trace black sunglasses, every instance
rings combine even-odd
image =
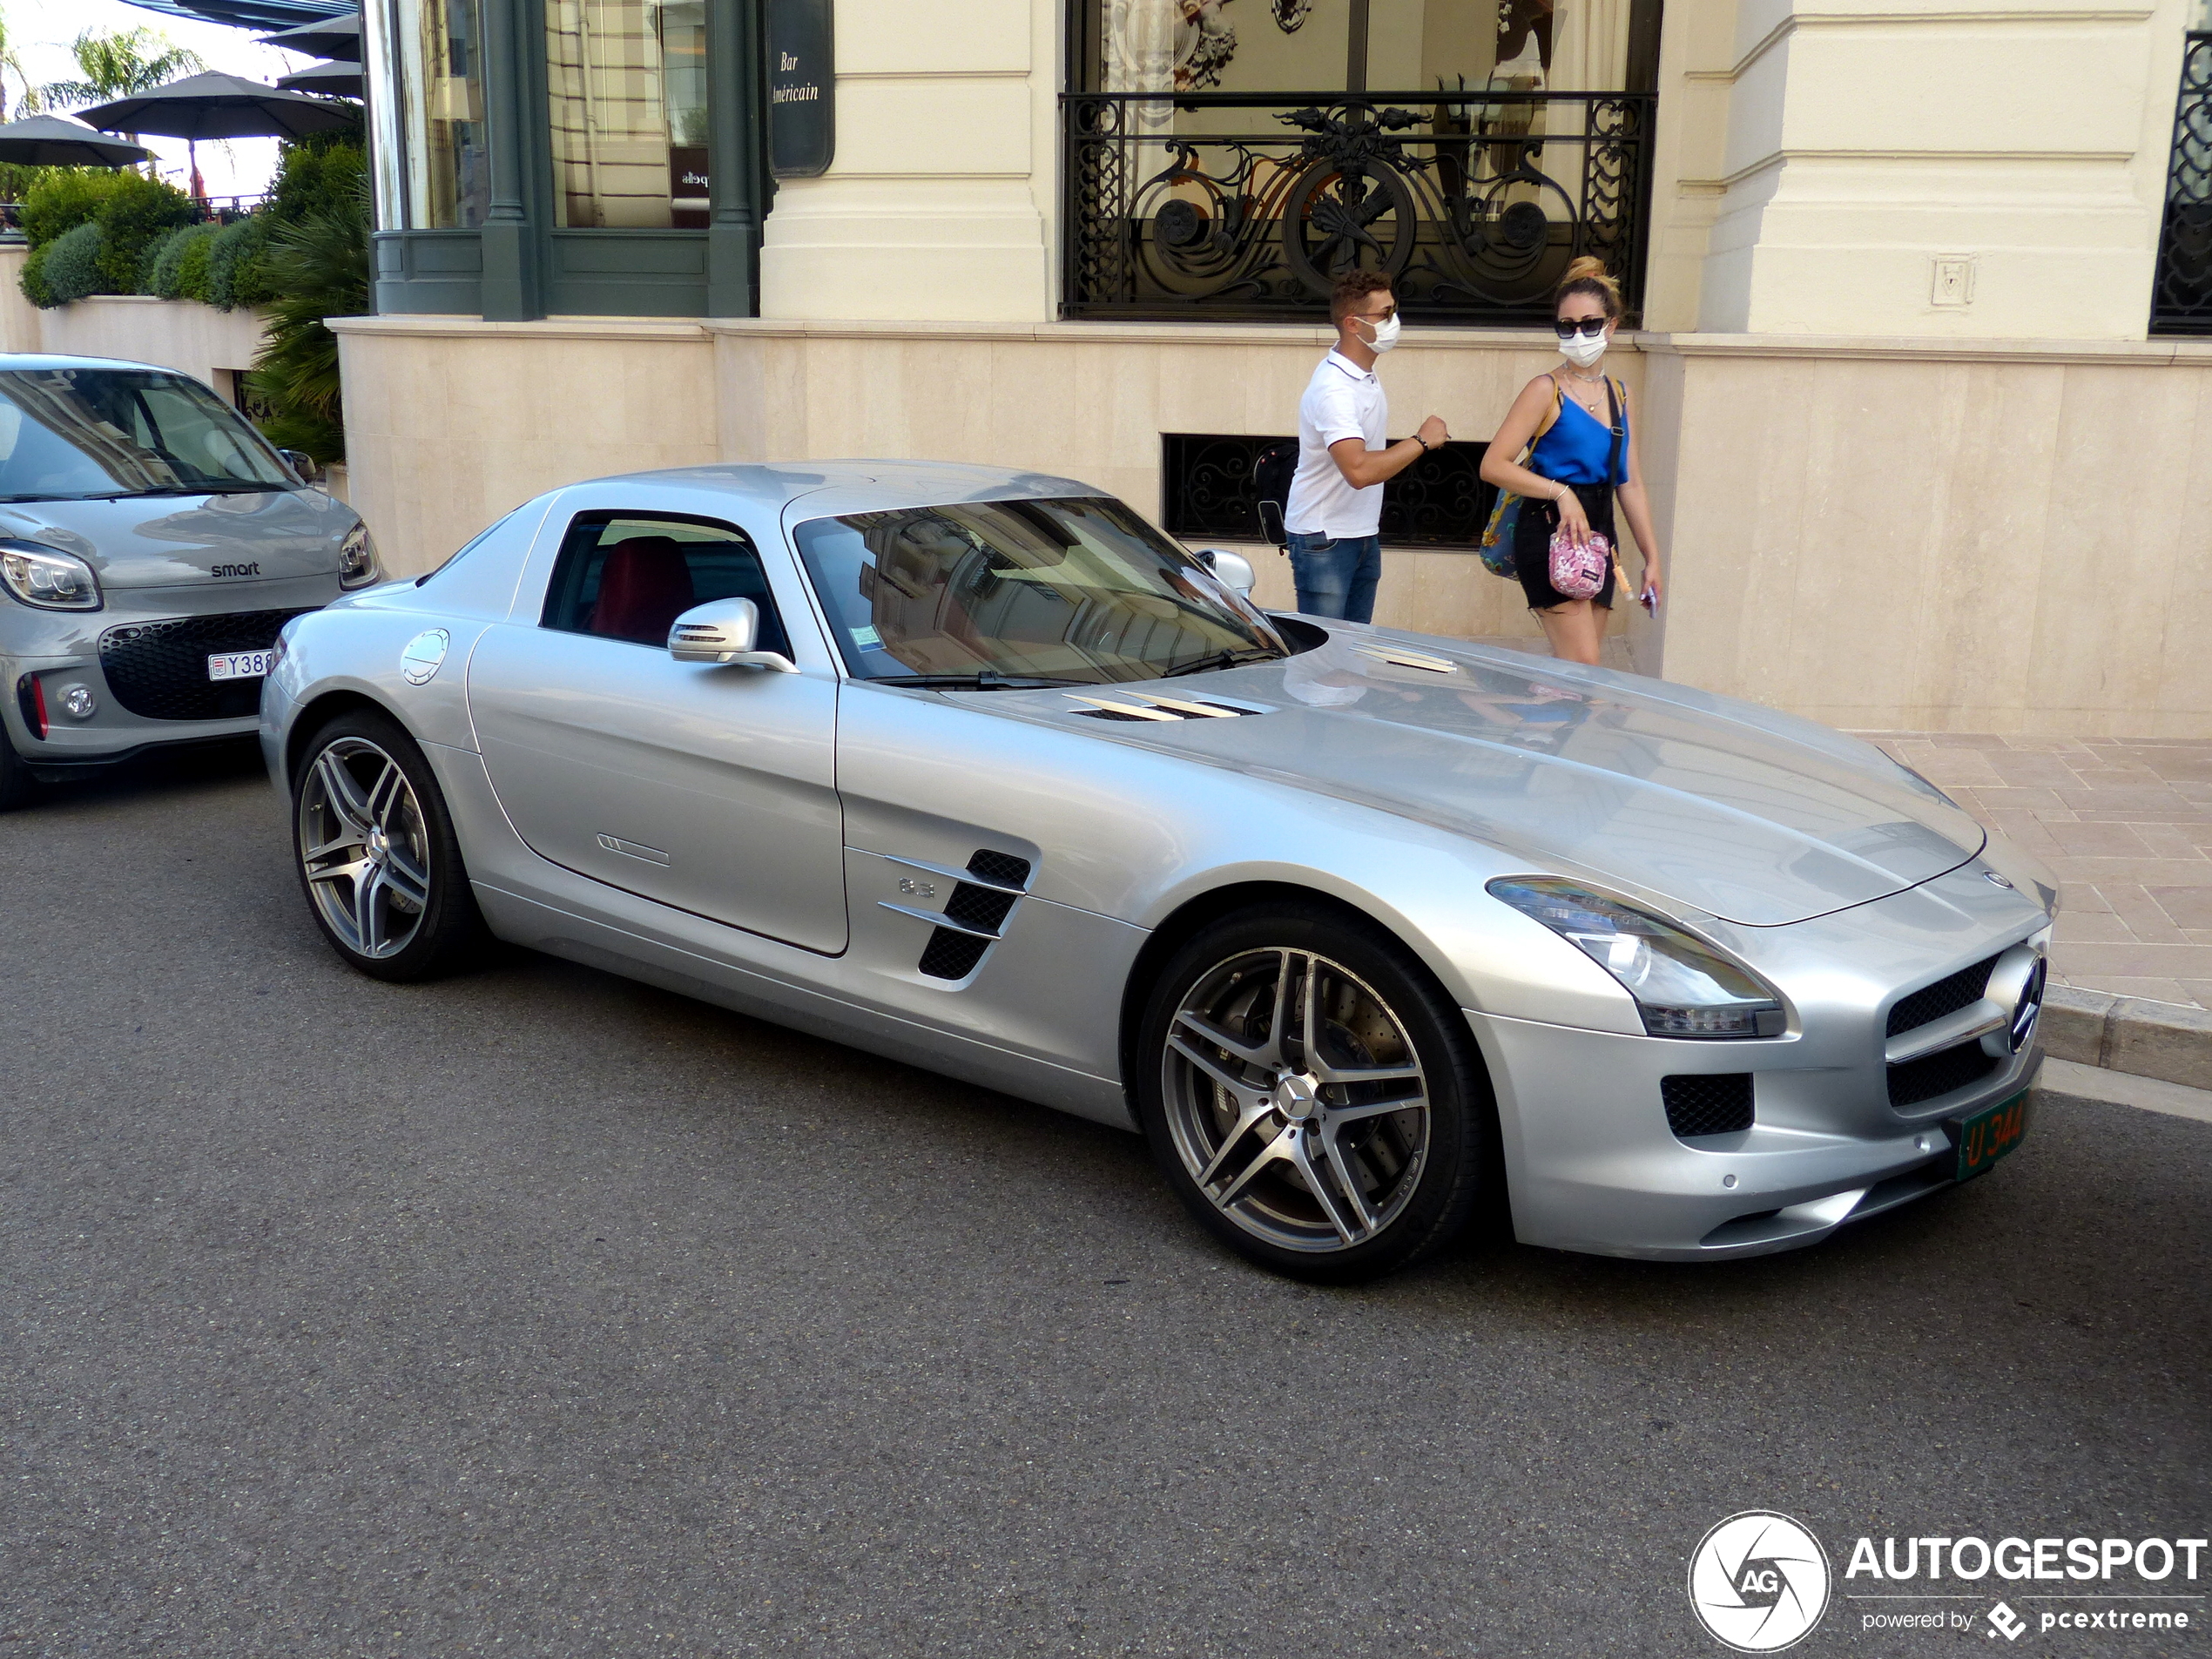
[[[1602,317],[1584,318],[1579,321],[1569,320],[1556,320],[1554,325],[1556,334],[1562,340],[1571,339],[1579,332],[1586,337],[1595,337],[1602,333],[1608,320]]]

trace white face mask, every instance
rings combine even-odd
[[[1561,342],[1560,348],[1563,355],[1575,366],[1586,368],[1597,362],[1606,351],[1609,343],[1609,334],[1605,333],[1591,337],[1579,334]]]
[[[1400,320],[1394,312],[1391,316],[1379,322],[1366,318],[1357,319],[1372,330],[1372,337],[1369,343],[1371,349],[1379,354],[1389,352],[1398,343],[1400,329]]]

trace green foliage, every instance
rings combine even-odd
[[[18,279],[19,288],[26,299],[39,308],[50,308],[59,302],[52,299],[44,280],[44,269],[49,246],[32,248],[27,256]]]
[[[210,240],[206,280],[206,302],[225,311],[266,304],[277,296],[266,268],[266,254],[273,221],[266,212],[257,212],[221,228]]]
[[[44,253],[42,278],[49,306],[58,306],[95,294],[118,291],[107,286],[101,262],[102,238],[98,225],[86,222],[65,233],[40,250]]]
[[[265,266],[279,296],[269,307],[264,345],[253,367],[248,387],[271,409],[261,428],[273,442],[306,450],[320,464],[343,459],[344,442],[337,341],[323,321],[326,317],[360,314],[367,309],[369,283],[368,202],[366,179],[358,177],[344,199],[275,227],[269,238]]]
[[[206,300],[209,256],[212,239],[222,227],[211,222],[182,226],[165,233],[158,242],[150,246],[144,257],[140,292],[164,299]]]
[[[170,230],[191,222],[194,212],[189,196],[172,185],[133,172],[122,172],[114,175],[115,184],[99,206],[96,219],[100,235],[99,263],[105,287],[101,292],[132,294],[139,289],[144,254],[149,246]]]
[[[342,211],[366,185],[367,163],[361,132],[357,128],[311,135],[280,145],[279,166],[266,210],[282,222],[296,222],[318,212]]]
[[[120,188],[120,180],[127,176],[105,168],[44,169],[46,175],[30,187],[22,200],[22,228],[33,248],[45,245],[70,231],[95,219],[108,198]]]
[[[21,203],[31,189],[50,175],[57,172],[78,170],[16,163],[0,163],[0,199]]]

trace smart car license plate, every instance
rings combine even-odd
[[[2027,1095],[2023,1092],[1963,1120],[1959,1125],[1956,1179],[1961,1183],[1980,1175],[2021,1143],[2027,1126]]]
[[[210,655],[207,658],[207,676],[211,682],[266,677],[274,652],[268,650]]]

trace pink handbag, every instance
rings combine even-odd
[[[1564,526],[1554,531],[1548,544],[1548,576],[1551,587],[1566,599],[1591,598],[1602,590],[1612,555],[1608,537],[1593,530],[1578,547]]]

